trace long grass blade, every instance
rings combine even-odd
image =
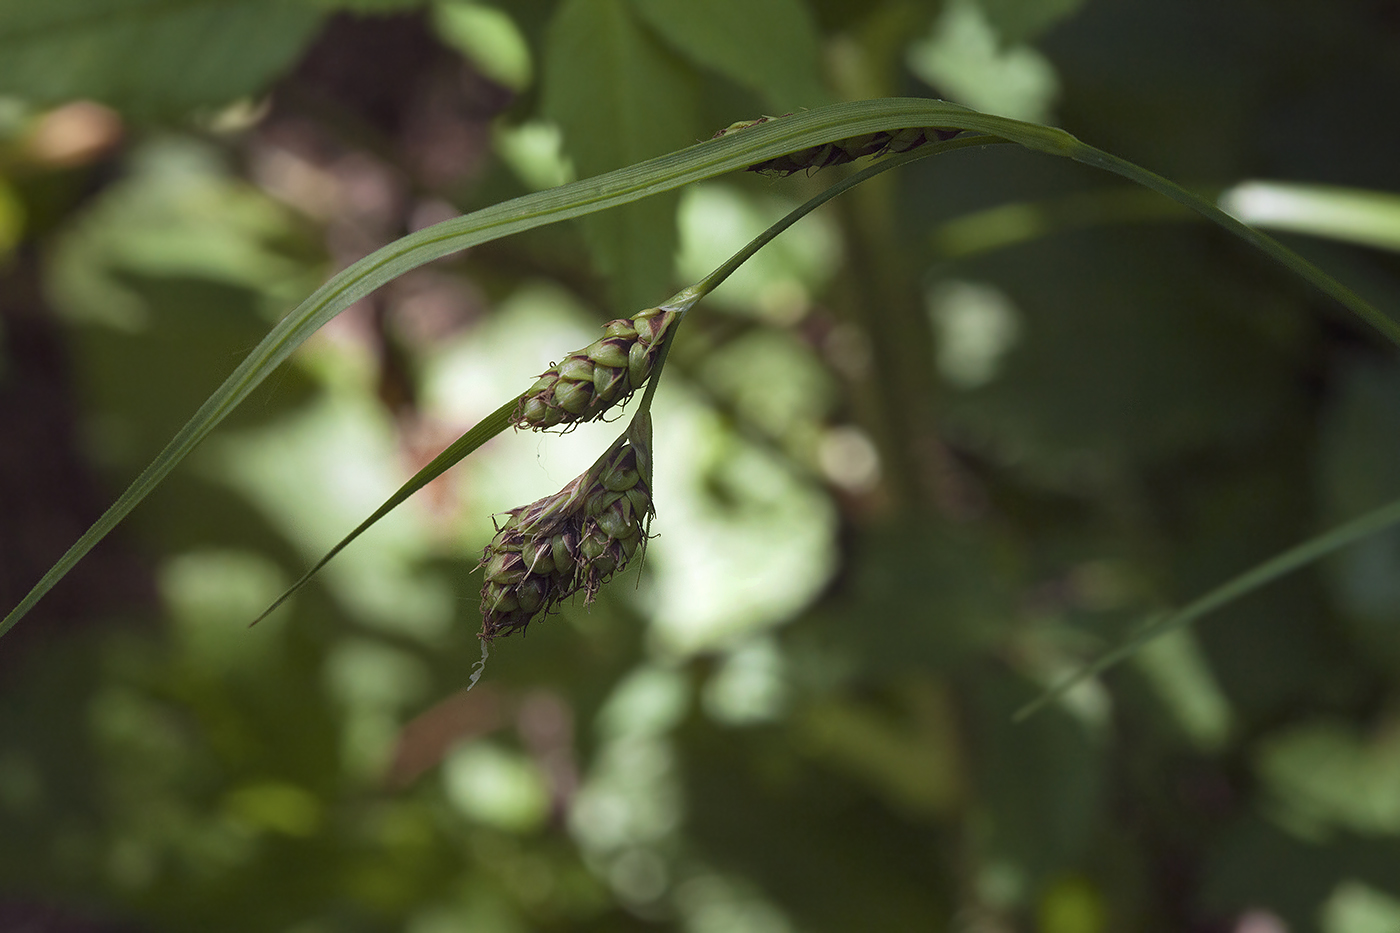
[[[321,326],[354,302],[402,274],[441,257],[512,234],[610,208],[734,170],[798,149],[859,133],[919,125],[959,126],[990,133],[998,120],[943,101],[900,99],[861,102],[806,112],[601,175],[507,201],[421,230],[375,251],[331,278],[274,327],[121,495],[0,622],[0,637],[6,633],[181,462],[219,423]]]
[[[1128,658],[1153,639],[1188,625],[1289,573],[1311,564],[1348,545],[1400,523],[1400,500],[1396,500],[1275,556],[1203,595],[1178,611],[1149,616],[1125,642],[1042,693],[1039,697],[1016,712],[1014,720],[1021,721],[1058,699],[1077,685],[1104,672]]]
[[[358,537],[400,504],[509,426],[509,419],[523,396],[517,396],[477,423],[407,481],[376,510],[332,548],[258,616],[249,625],[254,625],[271,614],[307,583],[333,558]]]

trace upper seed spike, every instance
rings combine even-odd
[[[574,352],[542,374],[522,399],[512,417],[513,425],[541,429],[595,420],[614,405],[624,401],[645,384],[653,370],[666,334],[681,314],[677,309],[651,308],[631,318],[614,320],[604,326],[604,336],[582,350]]]
[[[764,174],[787,176],[799,171],[820,169],[849,162],[862,157],[904,152],[934,141],[944,141],[959,135],[963,130],[953,127],[913,127],[895,131],[884,131],[853,137],[803,149],[750,165],[747,170]],[[737,122],[715,133],[716,138],[780,118],[764,116],[754,120]]]

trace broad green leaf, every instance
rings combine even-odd
[[[821,82],[819,37],[808,8],[798,0],[632,0],[635,11],[681,55],[763,95],[778,113],[825,104],[831,98]]]
[[[259,91],[290,67],[322,22],[322,13],[310,4],[268,0],[66,0],[6,0],[0,4],[0,91],[42,105],[89,97],[138,116],[179,113],[200,105],[219,105]]]
[[[566,0],[555,16],[548,33],[543,82],[544,111],[563,128],[566,149],[581,175],[590,175],[647,158],[694,139],[693,91],[686,71],[638,24],[626,0]],[[675,196],[665,196],[588,220],[584,229],[600,270],[612,282],[615,316],[631,315],[667,294],[676,246]]]
[[[533,65],[528,44],[511,17],[503,11],[483,4],[461,0],[441,0],[432,6],[431,19],[435,33],[442,41],[465,56],[481,74],[517,92],[523,91],[530,86],[533,74]]]
[[[885,99],[840,104],[787,117],[598,176],[518,198],[420,230],[386,246],[344,269],[310,296],[270,332],[108,510],[42,578],[0,624],[0,635],[7,631],[171,472],[211,431],[308,338],[343,309],[394,278],[435,259],[504,236],[626,204],[807,147],[862,134],[907,127],[954,126],[987,134],[990,142],[1009,141],[1046,154],[1067,157],[1129,178],[1189,207],[1266,252],[1400,344],[1400,327],[1345,286],[1275,241],[1221,212],[1212,204],[1161,177],[1087,145],[1062,130],[978,113],[948,102],[922,99]]]
[[[911,71],[931,86],[957,100],[984,111],[1027,120],[1048,121],[1060,88],[1052,63],[1033,47],[1006,42],[978,4],[970,0],[953,0],[945,6],[926,39],[909,45],[906,60]]]
[[[1270,790],[1272,799],[1305,825],[1346,829],[1358,833],[1400,835],[1400,736],[1392,729],[1378,728],[1373,736],[1362,734],[1350,723],[1320,717],[1276,731],[1261,742],[1257,755],[1258,776]]]

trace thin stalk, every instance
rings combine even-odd
[[[790,212],[751,240],[703,279],[679,292],[660,307],[681,311],[681,319],[669,330],[636,414],[648,412],[676,331],[692,307],[721,284],[750,258],[779,235],[820,206],[875,176],[908,163],[956,149],[1012,142],[1005,139],[989,136],[974,136],[949,140],[901,153],[881,157],[876,163],[837,182]]]
[[[762,247],[812,211],[850,189],[882,173],[914,161],[957,149],[1013,142],[1006,139],[990,136],[974,136],[954,139],[929,145],[905,152],[881,157],[876,163],[839,181],[786,215],[752,240],[701,281],[677,294],[667,306],[679,307],[684,304],[683,312],[717,287]]]
[[[476,424],[406,482],[377,509],[329,551],[285,591],[249,625],[255,625],[273,612],[323,568],[327,563],[361,534],[416,492],[509,426],[509,420],[522,398],[523,394],[506,403]]]
[[[1400,324],[1349,288],[1276,240],[1222,210],[1208,200],[1165,178],[1125,160],[1076,140],[1077,145],[1069,154],[1074,160],[1118,175],[1159,193],[1197,212],[1235,234],[1305,279],[1373,326],[1395,344],[1400,346]]]
[[[1046,691],[1039,697],[1016,712],[1013,719],[1021,721],[1053,702],[1078,684],[1107,670],[1128,658],[1153,639],[1188,625],[1289,573],[1315,562],[1345,546],[1377,533],[1400,522],[1400,500],[1396,500],[1354,520],[1306,541],[1254,567],[1205,594],[1176,612],[1159,613],[1148,617],[1126,641]]]

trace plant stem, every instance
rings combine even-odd
[[[862,183],[882,173],[914,161],[957,149],[1012,142],[998,137],[980,135],[949,140],[924,146],[910,151],[882,157],[874,164],[839,181],[790,212],[753,239],[703,279],[675,294],[661,308],[680,310],[682,321],[692,307],[716,288],[758,251],[798,221],[820,206]],[[680,320],[669,330],[637,411],[638,415],[649,411],[659,378]]]

